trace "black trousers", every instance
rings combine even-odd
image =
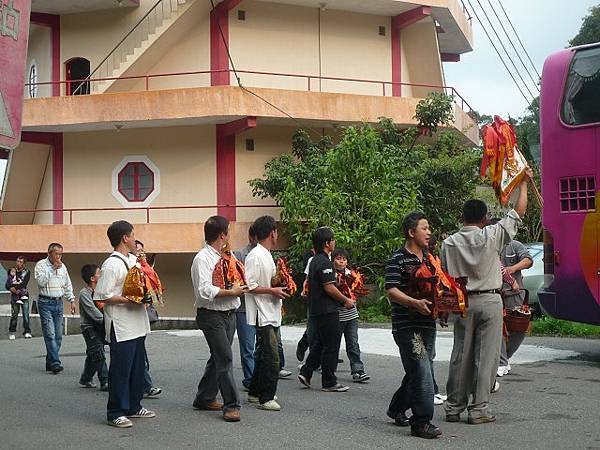
[[[322,371],[322,387],[325,388],[331,387],[337,384],[337,378],[335,374],[337,369],[341,332],[338,311],[334,313],[327,314],[311,317],[309,320],[314,327],[316,339],[310,339],[310,349],[306,362],[302,367],[300,373],[310,380],[314,371],[321,365]]]
[[[268,325],[263,327],[256,327],[256,348],[259,350],[255,356],[255,367],[249,389],[249,395],[259,397],[259,403],[265,403],[273,399],[277,389],[280,367],[280,362],[278,346],[278,333],[279,327],[275,327]]]

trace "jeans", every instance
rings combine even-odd
[[[141,337],[125,341],[117,342],[113,327],[111,330],[109,380],[109,394],[107,406],[107,419],[110,421],[121,416],[133,415],[140,410],[144,386],[142,381],[144,369],[145,337]]]
[[[83,371],[80,377],[80,383],[84,384],[92,381],[93,377],[97,374],[101,385],[106,385],[108,382],[108,370],[104,350],[104,339],[93,328],[90,328],[82,330],[82,334],[86,343],[86,357]]]
[[[257,345],[258,352],[255,362],[255,369],[249,389],[249,395],[259,397],[259,403],[265,403],[273,399],[276,393],[280,367],[278,343],[278,335],[279,328],[268,325],[263,327],[256,327]]]
[[[433,417],[434,409],[434,393],[433,378],[431,370],[436,331],[435,329],[417,328],[410,327],[393,331],[393,337],[399,349],[402,362],[404,367],[405,375],[400,386],[393,396],[388,409],[388,416],[395,418],[401,413],[411,408],[410,423],[413,427],[424,424],[429,423]]]
[[[348,321],[340,322],[341,331],[340,340],[343,334],[345,340],[346,348],[346,353],[349,359],[350,363],[351,375],[360,372],[364,372],[364,366],[360,356],[360,349],[358,341],[358,319],[353,319]]]
[[[280,327],[277,327],[277,342],[278,348],[279,364],[279,368],[280,370],[284,369],[285,365],[285,359],[283,347],[281,338]]]
[[[316,329],[315,339],[311,339],[310,346],[310,351],[305,363],[301,368],[300,373],[309,380],[312,378],[313,371],[321,365],[322,371],[322,388],[328,388],[337,385],[337,379],[336,374],[340,340],[340,325],[338,311],[334,313],[327,314],[311,317],[309,321]]]
[[[249,389],[255,365],[255,356],[254,356],[256,336],[256,331],[254,326],[248,325],[245,311],[238,311],[236,313],[236,327],[239,344],[241,362],[244,378],[242,382],[242,385]]]
[[[207,404],[215,400],[218,392],[220,391],[224,405],[224,411],[240,408],[240,402],[239,395],[233,375],[233,354],[231,346],[236,327],[235,322],[236,317],[234,311],[217,311],[200,308],[197,311],[196,321],[198,328],[202,330],[210,350],[210,357],[207,362],[204,373],[199,383],[195,401],[196,404]]]
[[[63,304],[62,300],[49,300],[38,298],[38,307],[43,335],[47,351],[46,358],[46,369],[50,369],[61,366],[61,362],[59,358],[59,354],[62,341],[63,329]]]
[[[144,393],[149,393],[152,387],[154,386],[153,381],[149,372],[149,362],[147,352],[146,352],[144,356]]]
[[[316,338],[316,330],[314,324],[315,323],[311,324],[310,317],[307,322],[307,327],[302,337],[297,345],[297,355],[299,356],[300,354],[304,355],[310,346],[310,342]]]
[[[19,312],[21,309],[22,313],[23,334],[27,333],[31,333],[30,323],[29,316],[29,300],[22,300],[23,304],[21,305],[11,302],[11,317],[9,327],[9,333],[16,333]]]

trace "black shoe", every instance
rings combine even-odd
[[[55,374],[57,374],[63,371],[64,369],[64,367],[59,365],[60,366],[55,366],[50,370]]]
[[[405,414],[406,413],[402,412],[397,414],[395,420],[394,418],[395,424],[395,425],[403,427],[405,427],[409,426],[409,420]]]
[[[337,363],[340,364],[344,362],[344,360],[339,358],[338,357]]]
[[[442,434],[441,430],[437,427],[430,423],[426,423],[421,425],[411,426],[411,435],[414,436],[426,439],[432,439],[436,438]]]

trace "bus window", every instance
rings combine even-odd
[[[577,50],[570,67],[565,90],[562,112],[562,119],[566,124],[575,126],[596,123],[600,123],[600,47]]]

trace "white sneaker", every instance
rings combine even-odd
[[[500,389],[500,383],[497,381],[495,381],[493,386],[491,390],[491,393],[497,393]]]
[[[32,337],[31,333],[25,333],[24,336],[24,338],[28,339],[32,338]]]
[[[22,300],[27,300],[29,299],[28,296],[24,295],[19,298]]]
[[[248,399],[247,397],[248,403],[259,403],[259,398],[258,396],[254,396],[248,395]],[[273,400],[277,401],[278,399],[279,398],[275,395],[273,399]]]
[[[15,334],[11,333],[10,335],[9,333],[9,340],[15,340],[16,338]]]
[[[512,369],[509,363],[506,367],[506,375],[510,374],[510,373]]]
[[[434,405],[442,405],[447,398],[447,396],[445,395],[439,394],[435,394],[434,397]]]
[[[109,425],[120,428],[127,428],[132,427],[133,423],[128,418],[124,416],[121,416],[111,421],[109,419],[108,423]]]
[[[279,411],[281,410],[281,406],[274,399],[261,404],[259,404],[258,408],[263,410],[270,411]]]
[[[498,377],[502,377],[508,374],[510,370],[510,367],[508,366],[499,366],[497,370],[497,375]]]
[[[23,305],[23,301],[19,299],[18,301],[17,299],[15,303],[21,305]]]
[[[293,374],[291,373],[293,372],[283,369],[279,371],[279,377],[280,379],[284,379],[289,377]]]
[[[134,414],[126,416],[128,417],[126,418],[152,418],[156,417],[156,415],[154,411],[148,410],[146,408],[142,407],[139,411]]]

